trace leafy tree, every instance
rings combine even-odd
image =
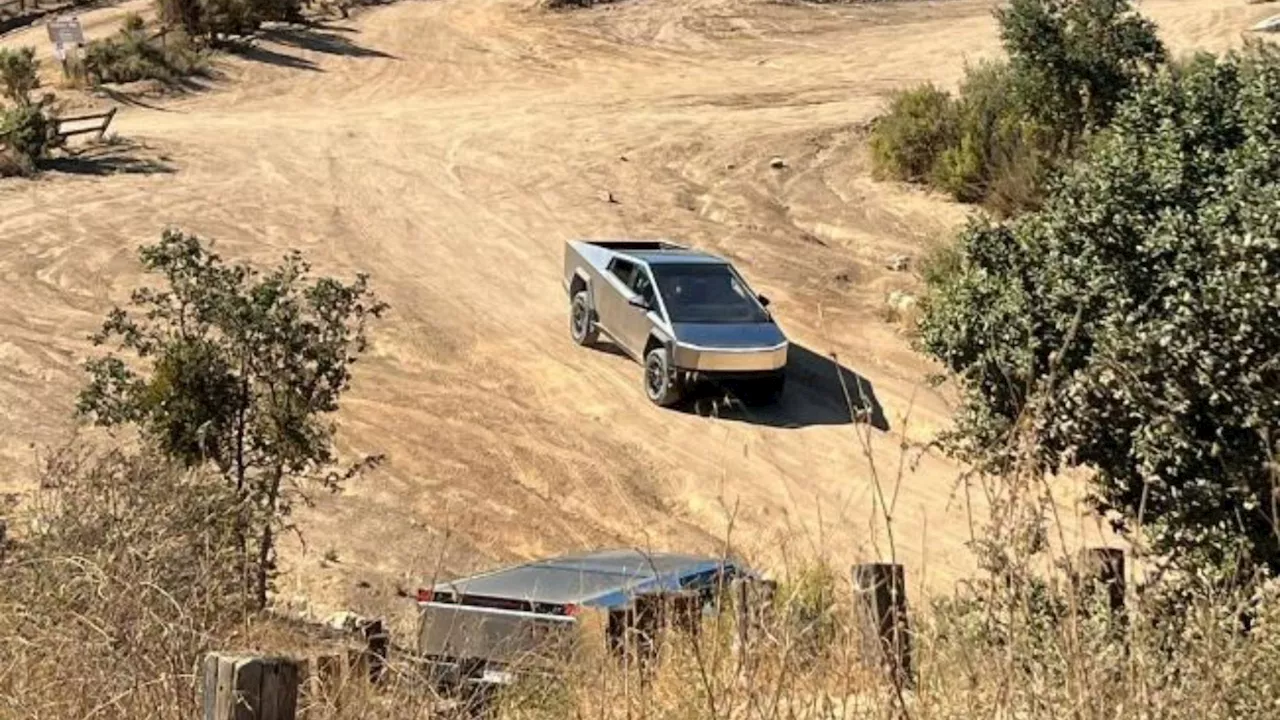
[[[163,22],[180,26],[191,37],[216,41],[220,36],[252,33],[265,21],[283,21],[296,22],[302,19],[302,0],[156,0],[158,14]]]
[[[38,64],[32,47],[25,47],[18,49],[0,48],[0,87],[5,98],[16,105],[23,106],[30,104],[30,92],[39,87],[37,71]]]
[[[239,544],[256,604],[264,606],[273,569],[276,539],[287,526],[290,511],[309,484],[333,490],[381,459],[370,457],[342,466],[333,447],[335,427],[329,416],[338,409],[340,397],[349,385],[352,364],[366,347],[366,324],[387,308],[375,298],[363,274],[349,285],[332,278],[311,279],[308,265],[297,252],[287,255],[279,266],[263,275],[243,264],[227,265],[195,236],[166,230],[159,243],[140,249],[145,269],[163,276],[166,288],[136,290],[132,299],[137,312],[113,309],[94,343],[110,343],[137,360],[129,363],[115,352],[86,362],[90,380],[80,395],[79,412],[103,426],[133,425],[167,454],[189,466],[213,464],[240,498]]]
[[[965,400],[955,430],[946,439],[953,452],[1000,466],[1014,458],[1008,442],[1014,426],[1031,433],[1037,461],[1050,470],[1079,465],[1095,470],[1094,502],[1126,532],[1145,531],[1155,550],[1182,564],[1222,568],[1241,558],[1257,567],[1280,570],[1275,458],[1280,452],[1280,139],[1280,53],[1259,45],[1219,59],[1207,55],[1163,70],[1120,107],[1112,124],[1052,189],[1043,209],[1006,225],[975,220],[958,238],[959,266],[938,277],[920,324],[922,346],[960,378]]]
[[[1131,0],[1010,0],[1009,5],[996,11],[1003,43],[1017,79],[1016,93],[1025,107],[1043,122],[1058,130],[1068,144],[1087,129],[1106,125],[1115,108],[1139,79],[1147,75],[1164,62],[1165,52],[1152,22],[1134,11]]]

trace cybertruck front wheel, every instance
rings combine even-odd
[[[651,402],[661,407],[670,407],[679,401],[682,394],[680,379],[670,364],[668,354],[665,349],[659,347],[652,350],[645,356],[645,371],[644,376],[646,393]]]

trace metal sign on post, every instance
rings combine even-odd
[[[60,46],[83,45],[85,41],[82,28],[77,17],[64,17],[55,19],[47,25],[48,33],[51,41]]]
[[[50,39],[54,44],[54,54],[62,65],[64,77],[69,76],[68,55],[68,49],[77,49],[84,44],[85,40],[82,28],[77,17],[57,17],[46,26]]]

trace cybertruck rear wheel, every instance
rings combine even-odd
[[[677,374],[670,365],[666,349],[658,347],[650,351],[645,358],[645,388],[648,398],[655,404],[662,407],[670,407],[679,401],[682,393],[681,383]]]
[[[576,344],[585,346],[595,344],[598,338],[598,331],[588,299],[588,293],[584,290],[575,294],[571,300],[570,325],[571,335]]]

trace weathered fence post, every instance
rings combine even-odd
[[[1100,547],[1098,548],[1085,548],[1080,551],[1079,561],[1080,577],[1084,589],[1088,591],[1100,586],[1106,590],[1108,607],[1113,617],[1119,617],[1124,613],[1126,589],[1125,572],[1125,558],[1123,549]]]
[[[203,720],[295,720],[297,709],[299,670],[296,662],[288,658],[251,656],[210,653],[204,657],[202,692]]]
[[[776,581],[751,578],[735,578],[730,585],[731,594],[735,612],[736,626],[736,645],[739,650],[745,650],[765,628],[777,588]]]
[[[862,655],[864,663],[880,667],[888,671],[897,685],[911,686],[914,682],[909,625],[907,611],[905,573],[902,564],[867,563],[852,566],[852,575],[855,597],[855,610],[862,633]]]
[[[368,658],[368,680],[375,684],[380,684],[385,677],[389,653],[389,635],[382,619],[374,619],[361,624],[361,631],[366,643]]]

